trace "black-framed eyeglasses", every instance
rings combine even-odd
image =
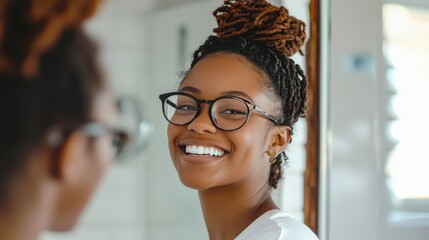
[[[47,143],[51,146],[55,147],[61,145],[69,134],[73,131],[77,130],[81,131],[86,136],[90,138],[95,138],[104,136],[111,135],[112,139],[112,149],[115,157],[118,158],[121,154],[129,141],[129,134],[121,129],[112,127],[102,123],[93,121],[80,125],[71,125],[54,127],[48,131],[47,136]]]
[[[167,121],[175,125],[183,126],[192,122],[201,112],[201,103],[209,104],[209,115],[212,122],[216,127],[222,130],[229,131],[237,130],[246,124],[253,110],[260,114],[278,126],[279,122],[271,115],[248,100],[237,96],[222,96],[212,100],[198,99],[189,94],[181,92],[169,92],[158,96],[162,102],[163,114]]]

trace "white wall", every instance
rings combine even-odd
[[[384,61],[382,45],[383,36],[382,19],[382,0],[330,0],[329,11],[327,18],[330,24],[327,30],[328,58],[323,59],[328,61],[328,76],[324,79],[328,89],[323,95],[327,103],[327,110],[326,115],[327,127],[323,142],[325,142],[322,166],[327,166],[326,171],[322,177],[327,180],[326,197],[323,201],[328,209],[322,219],[324,226],[322,240],[349,240],[408,239],[419,240],[428,239],[429,233],[429,225],[412,226],[408,225],[389,226],[388,218],[390,202],[386,188],[386,176],[385,167],[387,155],[386,149],[385,126],[386,109],[383,105],[385,101],[382,96],[386,93],[386,65]]]
[[[328,202],[328,240],[359,239],[373,240],[380,239],[378,229],[380,221],[380,207],[378,203],[380,188],[380,165],[377,153],[376,123],[377,93],[377,80],[382,75],[381,42],[382,33],[381,22],[381,10],[382,2],[378,0],[331,0],[330,17],[331,30],[330,41],[330,62],[329,95],[325,96],[329,99],[329,133],[330,149]],[[368,66],[361,69],[354,65],[355,59],[361,57],[367,61]]]

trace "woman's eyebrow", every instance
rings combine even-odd
[[[237,96],[246,98],[250,100],[252,100],[252,98],[245,93],[240,91],[225,91],[221,93],[223,94],[221,95],[226,95]]]
[[[179,90],[181,92],[185,91],[197,94],[202,92],[198,89],[194,87],[188,86],[186,86]]]
[[[223,96],[233,96],[242,97],[247,99],[251,101],[253,101],[251,97],[245,93],[241,91],[225,91],[220,94]],[[181,92],[188,92],[196,94],[201,94],[201,90],[200,90],[197,88],[190,86],[186,86],[179,90]]]

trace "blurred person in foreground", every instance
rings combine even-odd
[[[38,239],[43,230],[62,231],[72,229],[87,204],[97,185],[113,160],[125,144],[127,137],[125,133],[115,128],[114,123],[116,116],[115,102],[108,83],[104,78],[96,58],[96,47],[82,29],[83,22],[95,12],[100,2],[99,0],[0,0],[0,199],[0,240],[17,239],[23,240]]]

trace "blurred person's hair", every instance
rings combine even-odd
[[[46,143],[45,138],[47,132],[51,127],[82,123],[91,119],[92,105],[96,93],[104,87],[104,82],[97,64],[96,53],[96,47],[82,30],[80,26],[84,20],[94,12],[99,0],[75,0],[71,1],[37,0],[0,0],[0,160],[0,203],[5,200],[9,184],[24,166],[29,159],[31,152]]]

